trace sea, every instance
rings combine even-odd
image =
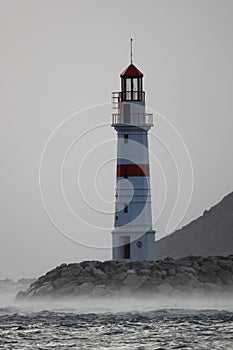
[[[20,349],[103,349],[141,350],[145,349],[162,350],[178,349],[189,350],[198,349],[219,350],[233,350],[233,300],[232,296],[221,295],[217,297],[203,296],[194,297],[184,296],[169,297],[157,296],[152,298],[136,297],[130,295],[126,297],[91,299],[83,298],[75,300],[55,300],[31,302],[16,302],[13,295],[0,295],[0,348],[5,350]]]

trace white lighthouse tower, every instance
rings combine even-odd
[[[148,145],[148,132],[153,125],[153,115],[145,113],[145,93],[143,90],[143,74],[139,70],[132,62],[132,38],[131,40],[131,64],[125,69],[121,75],[121,92],[112,92],[112,97],[114,113],[112,117],[112,126],[117,132],[118,139],[117,154],[117,170],[115,211],[114,230],[112,231],[113,253],[113,260],[134,261],[151,261],[155,259],[155,232],[152,228],[151,199]]]

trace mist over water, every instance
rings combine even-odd
[[[203,310],[223,310],[233,312],[233,293],[198,293],[191,295],[187,293],[178,292],[168,296],[159,294],[148,297],[148,295],[138,294],[134,295],[130,294],[126,296],[119,293],[119,295],[114,297],[85,297],[85,296],[77,298],[68,297],[56,299],[44,298],[25,301],[19,301],[15,299],[16,295],[19,290],[16,286],[10,286],[4,291],[0,291],[0,307],[2,311],[6,308],[11,308],[18,311],[31,312],[44,310],[81,313],[104,313],[109,312],[113,313],[124,312],[148,312],[156,310],[165,309]]]
[[[29,301],[15,301],[13,295],[9,295],[1,296],[0,305],[1,311],[3,312],[5,308],[10,308],[16,312],[23,312],[27,313],[34,312],[39,312],[43,310],[80,313],[78,314],[97,313],[142,312],[147,312],[164,309],[202,310],[223,310],[233,312],[233,298],[231,295],[221,296],[209,296],[205,295],[189,296],[180,294],[176,296],[165,296],[159,295],[151,298],[145,297],[123,296],[108,298],[90,298],[66,299],[52,300],[48,299]]]
[[[224,349],[231,350],[233,342],[233,295],[202,295],[190,296],[186,294],[167,297],[160,295],[149,298],[142,295],[136,297],[132,295],[108,298],[104,297],[98,298],[90,298],[84,297],[76,299],[42,300],[21,302],[15,300],[16,291],[15,287],[0,294],[0,349],[74,349],[155,349],[159,350],[180,349],[192,350],[201,349],[215,350]]]

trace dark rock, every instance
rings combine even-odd
[[[73,293],[77,286],[73,281],[70,282],[62,286],[56,291],[56,295],[62,296],[71,295]]]
[[[74,288],[72,295],[76,296],[89,295],[91,294],[95,286],[93,283],[89,282],[85,282],[80,285]]]
[[[158,279],[153,279],[145,281],[144,286],[143,286],[145,290],[152,293],[156,291],[157,291],[157,287],[165,282],[164,281],[164,280],[157,278]]]
[[[200,290],[223,292],[233,291],[233,256],[225,257],[211,257],[191,256],[176,260],[169,258],[152,262],[128,262],[107,261],[103,262],[93,261],[85,261],[80,263],[68,264],[63,264],[50,271],[45,275],[39,278],[25,291],[17,295],[17,300],[24,299],[42,298],[48,296],[52,297],[79,296],[92,296],[97,297],[108,295],[117,295],[118,292],[132,295],[135,293],[145,293],[153,294],[157,293],[169,295],[175,295],[177,291],[183,291],[189,293]]]
[[[106,295],[106,285],[98,285],[94,287],[92,291],[91,295],[95,297],[101,297],[105,295]]]
[[[122,290],[125,291],[135,291],[142,288],[144,284],[147,279],[148,278],[144,276],[128,275],[124,281]]]
[[[54,288],[53,284],[50,282],[48,282],[44,284],[35,290],[35,295],[40,296],[40,295],[44,296],[42,295],[47,295],[51,294],[51,293]]]
[[[137,273],[136,269],[128,269],[126,272],[127,275],[130,276],[136,276],[137,274]]]
[[[66,284],[70,282],[70,280],[66,277],[67,278],[61,277],[57,278],[59,279],[53,280],[53,284],[55,288],[60,288],[64,286]]]
[[[151,275],[151,270],[146,268],[144,268],[140,270],[139,269],[138,274],[143,276],[144,275],[148,276]]]
[[[182,266],[180,266],[177,268],[177,272],[180,273],[187,273],[196,274],[196,270],[192,267],[190,265],[190,267],[186,265]]]
[[[102,279],[100,280],[106,279],[108,278],[107,274],[100,269],[98,268],[94,268],[92,271],[93,275],[98,279]]]

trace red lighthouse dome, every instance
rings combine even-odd
[[[121,74],[120,77],[123,78],[141,78],[143,77],[143,73],[140,71],[139,70],[135,65],[131,63]]]

